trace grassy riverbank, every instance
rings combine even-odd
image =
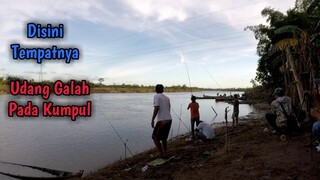
[[[120,85],[102,85],[104,86],[96,85],[92,85],[91,88],[91,92],[94,93],[148,93],[155,92],[154,88],[156,87],[152,86],[146,86],[140,85],[142,86],[136,85],[129,85],[124,84]],[[191,92],[189,91],[195,92],[202,91],[202,89],[197,87],[187,88],[189,87],[183,86],[178,85],[176,86],[169,86],[165,87],[165,91],[168,92]]]
[[[226,148],[226,129],[224,125],[220,127],[215,126],[216,139],[210,142],[206,143],[196,140],[189,140],[189,135],[179,137],[169,142],[169,155],[175,156],[175,159],[156,167],[149,166],[147,170],[143,172],[141,170],[147,163],[155,159],[152,155],[156,155],[156,150],[154,149],[138,154],[125,160],[118,161],[90,174],[82,178],[87,180],[92,179],[96,180],[103,179],[318,179],[320,170],[320,154],[314,152],[312,148],[305,146],[309,141],[310,134],[309,127],[305,126],[303,132],[291,137],[286,141],[281,141],[278,135],[273,134],[269,131],[266,132],[265,128],[269,128],[264,119],[264,113],[270,109],[269,104],[257,104],[258,110],[246,117],[242,117],[239,126],[233,129],[229,128],[228,139],[228,152]]]
[[[144,86],[126,85],[114,85],[102,86],[98,86],[90,84],[90,93],[154,93],[154,86]],[[168,86],[170,87],[165,87],[165,91],[168,92],[190,92],[191,90],[191,89],[186,87],[180,86]],[[9,92],[9,85],[5,84],[0,84],[0,94],[8,94]],[[200,88],[194,87],[192,88],[192,92],[198,92],[203,90]],[[52,90],[52,85],[51,88]]]
[[[148,85],[148,86],[143,85],[131,84],[127,84],[115,85],[117,84],[107,85],[99,83],[93,83],[89,81],[86,81],[86,84],[90,86],[90,89],[91,93],[150,93],[156,91],[154,90],[155,86]],[[188,87],[185,85],[174,85],[172,86],[165,86],[165,91],[168,92],[189,92],[212,91],[214,90],[219,91],[245,91],[251,88],[238,88],[216,89],[205,88],[193,87]],[[5,94],[9,93],[9,85],[11,81],[18,81],[22,82],[24,79],[20,77],[12,76],[7,76],[6,78],[0,77],[0,94]],[[45,81],[37,82],[33,80],[28,80],[28,84],[33,85],[49,85],[53,90],[54,81]],[[75,84],[81,84],[81,80],[75,80]],[[70,81],[65,81],[64,83],[68,83]]]
[[[9,86],[8,85],[0,84],[0,94],[8,94],[9,92]]]
[[[132,85],[128,85],[122,84],[124,85],[105,85],[101,86],[97,85],[93,85],[91,88],[91,92],[94,93],[151,93],[155,92],[154,88],[156,87],[154,86]],[[193,87],[191,88],[184,85],[176,85],[174,86],[166,86],[165,88],[165,92],[192,92],[211,91],[227,91],[225,92],[234,91],[241,91],[243,92],[250,89],[251,88],[236,88],[216,89],[205,88]]]

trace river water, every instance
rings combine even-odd
[[[31,96],[22,96],[0,95],[0,161],[4,161],[37,166],[68,171],[77,171],[81,169],[88,173],[115,161],[130,155],[129,150],[125,151],[125,147],[120,137],[126,142],[130,151],[135,154],[154,147],[151,137],[152,129],[150,125],[153,108],[153,99],[154,93],[114,93],[110,94],[92,94],[89,96],[75,97],[57,96],[52,95],[49,100],[57,104],[75,104],[79,103],[83,104],[87,101],[92,100],[92,117],[78,117],[76,121],[71,121],[69,117],[40,117],[34,118],[8,117],[8,101],[15,101],[19,104],[24,104],[28,101],[32,101],[35,104],[42,104],[43,100],[41,97]],[[171,113],[173,120],[172,128],[169,138],[188,132],[190,127],[189,112],[187,108],[190,98],[190,93],[164,93],[170,98],[172,107]],[[222,102],[216,102],[212,99],[199,100],[201,120],[211,123],[221,122],[224,121],[224,111],[225,107],[230,106],[231,112],[228,113],[229,121],[232,111],[232,105]],[[240,104],[240,116],[244,116],[253,111],[253,107],[245,104]],[[193,93],[197,96],[203,96],[201,94],[216,95],[217,91]],[[218,114],[216,118],[212,108],[213,107]]]

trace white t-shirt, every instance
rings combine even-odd
[[[211,125],[207,123],[203,122],[202,122],[197,126],[197,130],[198,128],[202,133],[203,134],[205,135],[207,139],[213,139],[215,136],[214,131]]]
[[[172,119],[170,112],[171,105],[170,104],[170,99],[165,95],[161,93],[159,93],[154,96],[154,106],[159,106],[159,110],[157,116],[157,121],[170,120]]]

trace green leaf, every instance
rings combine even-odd
[[[319,12],[320,11],[319,6],[320,8],[320,0],[314,0],[310,5],[307,10],[308,15],[309,14],[313,14],[314,13],[317,8]]]
[[[287,33],[290,32],[294,34],[300,33],[303,32],[305,32],[296,26],[290,25],[286,25],[288,26],[284,26],[275,30],[275,32],[274,30],[275,34]]]

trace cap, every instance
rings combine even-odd
[[[281,88],[279,87],[275,89],[273,95],[282,96],[284,95],[284,90]]]

